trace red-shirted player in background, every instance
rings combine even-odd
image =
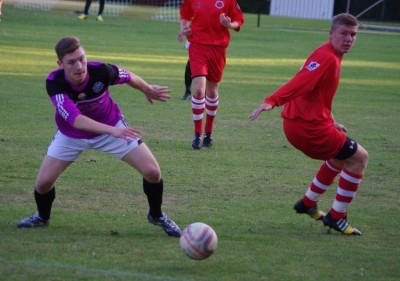
[[[218,89],[226,62],[226,50],[230,41],[230,34],[229,29],[239,31],[244,22],[244,18],[239,6],[235,0],[206,0],[202,1],[190,0],[184,0],[180,10],[180,31],[178,35],[178,39],[181,43],[185,35],[190,43],[189,52],[189,58],[194,88],[192,95],[192,109],[194,124],[194,130],[195,136],[191,146],[195,149],[199,149],[203,146],[208,148],[212,146],[212,136],[214,119],[217,111],[219,98]],[[203,130],[202,125],[204,111],[206,111],[205,135],[202,141]]]
[[[293,206],[297,213],[305,213],[317,220],[322,220],[324,224],[344,234],[361,235],[360,231],[350,225],[347,219],[346,209],[355,196],[368,160],[368,152],[360,145],[345,134],[347,130],[344,126],[335,122],[331,112],[332,101],[338,86],[342,56],[351,49],[356,39],[359,24],[356,18],[349,14],[338,14],[332,20],[329,41],[314,51],[294,78],[284,85],[273,94],[265,98],[264,102],[249,115],[252,120],[256,119],[262,111],[268,111],[277,106],[285,105],[282,114],[284,131],[289,142],[295,147],[311,158],[324,161],[304,196]],[[336,196],[330,212],[326,215],[318,209],[317,203],[338,174],[340,174]]]

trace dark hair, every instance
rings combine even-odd
[[[342,13],[337,15],[332,18],[331,26],[331,30],[332,30],[336,29],[339,25],[354,26],[359,26],[359,23],[356,17],[350,14],[346,13]]]
[[[60,60],[61,62],[65,55],[72,53],[77,50],[81,46],[80,42],[78,38],[73,36],[68,36],[60,39],[57,43],[55,47],[55,51],[59,60]]]

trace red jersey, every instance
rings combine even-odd
[[[312,158],[317,159],[325,160],[333,158],[337,155],[343,146],[346,140],[346,135],[338,130],[334,126],[335,122],[331,113],[332,102],[339,83],[341,61],[343,56],[337,54],[334,50],[332,44],[328,42],[315,50],[309,57],[298,73],[287,83],[270,96],[265,98],[264,102],[276,106],[285,105],[281,115],[284,120],[284,131],[289,142],[295,147]]]
[[[284,119],[304,121],[307,123],[313,123],[313,127],[318,124],[323,125],[332,125],[334,121],[331,115],[332,102],[339,83],[341,61],[343,56],[338,55],[334,50],[332,44],[328,42],[315,50],[308,58],[298,73],[287,83],[270,96],[265,98],[264,102],[276,106],[285,105],[281,115]]]
[[[227,47],[230,41],[230,34],[227,28],[220,24],[220,20],[219,18],[221,13],[225,13],[225,15],[230,17],[232,22],[237,22],[240,26],[234,31],[239,31],[241,26],[244,22],[243,14],[236,0],[184,0],[184,1],[180,8],[181,19],[191,22],[190,27],[192,31],[191,35],[187,37],[188,41],[208,45],[215,45]]]

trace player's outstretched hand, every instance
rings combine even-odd
[[[121,138],[127,141],[129,141],[133,139],[139,139],[140,137],[140,131],[136,129],[129,127],[120,128],[114,127],[114,128],[111,133],[111,135],[117,138]]]
[[[250,119],[253,120],[257,119],[259,115],[262,111],[268,111],[274,108],[273,107],[273,106],[267,103],[264,103],[262,104],[252,111],[252,112],[249,116]]]
[[[169,94],[171,91],[168,86],[162,86],[154,85],[150,85],[150,91],[146,92],[145,94],[148,101],[149,101],[152,105],[154,100],[159,100],[157,101],[165,102],[171,98],[171,97]]]

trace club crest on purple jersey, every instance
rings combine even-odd
[[[93,91],[96,93],[100,93],[104,88],[104,84],[101,82],[96,82],[93,86]]]

